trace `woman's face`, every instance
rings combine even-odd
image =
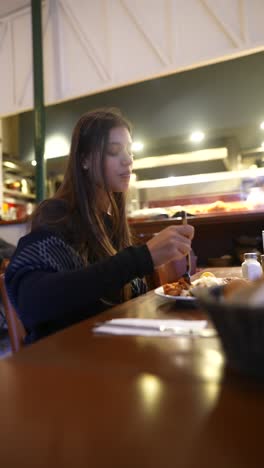
[[[106,150],[104,162],[104,167],[107,184],[110,192],[124,192],[128,190],[132,169],[133,159],[132,150],[131,152],[132,141],[131,136],[127,128],[123,127],[115,127],[110,130]]]

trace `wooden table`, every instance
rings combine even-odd
[[[13,468],[17,466],[58,468],[101,467],[128,468],[132,467],[227,468],[259,468],[263,466],[262,431],[264,416],[264,387],[262,383],[251,381],[234,373],[226,367],[218,338],[163,337],[159,338],[100,336],[93,334],[92,327],[95,322],[118,316],[129,317],[189,318],[204,317],[204,312],[196,309],[178,309],[175,302],[160,298],[152,291],[147,294],[115,308],[100,316],[83,322],[45,339],[12,357],[0,362],[0,459],[2,468]],[[227,274],[226,268],[218,273]],[[238,274],[233,269],[228,274]]]

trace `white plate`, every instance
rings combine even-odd
[[[173,300],[187,301],[187,302],[191,301],[195,301],[196,299],[195,297],[191,296],[178,296],[166,295],[163,290],[163,286],[157,287],[154,291],[156,294],[162,297]]]

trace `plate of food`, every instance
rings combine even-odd
[[[161,287],[156,288],[154,292],[158,295],[165,298],[175,300],[179,300],[188,302],[193,301],[196,299],[194,296],[188,295],[182,295],[168,294],[164,293],[164,291],[163,286],[159,286]]]
[[[218,286],[226,284],[230,282],[234,278],[220,278],[216,277],[213,273],[207,271],[202,273],[198,279],[194,280],[190,283],[186,282],[184,278],[180,278],[177,282],[167,283],[155,289],[155,293],[160,296],[169,299],[179,301],[191,302],[196,301],[196,293],[202,288],[209,288],[213,286]]]

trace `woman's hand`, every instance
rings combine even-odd
[[[186,255],[190,252],[191,248],[191,241],[194,235],[194,230],[193,226],[189,225],[181,225],[177,226],[170,226],[161,231],[146,243],[152,257],[153,263],[155,268],[159,267],[159,266],[172,260],[179,259]]]

